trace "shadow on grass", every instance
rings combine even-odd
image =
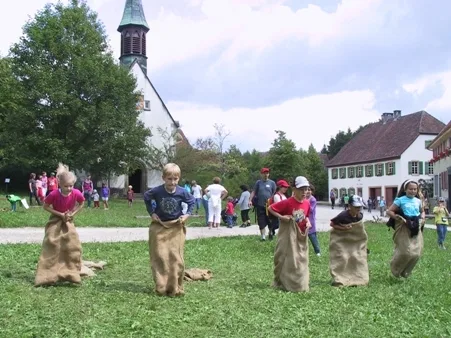
[[[0,270],[0,275],[1,277],[12,281],[34,285],[35,275],[35,271],[26,271],[18,269],[19,270]]]
[[[115,281],[109,282],[99,281],[95,286],[99,291],[104,292],[124,292],[142,294],[156,295],[156,294],[152,287],[143,283],[140,283],[132,281]]]

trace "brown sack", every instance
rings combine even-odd
[[[203,281],[210,280],[212,277],[212,272],[209,270],[203,269],[193,268],[191,269],[185,270],[184,275],[184,280],[189,281]]]
[[[402,222],[396,222],[395,227],[395,231],[393,236],[393,240],[395,247],[393,256],[390,264],[392,273],[396,277],[401,277],[408,278],[422,254],[424,245],[423,240],[423,234],[420,230],[417,236],[411,237],[409,228]]]
[[[149,230],[149,245],[150,261],[152,273],[155,284],[155,290],[157,294],[162,295],[175,296],[184,294],[183,284],[184,274],[184,249],[186,230],[185,225],[178,220],[159,223],[153,221]]]
[[[369,272],[367,260],[367,243],[368,237],[364,227],[363,221],[350,224],[353,227],[349,230],[337,230],[333,228],[330,233],[330,241],[329,245],[330,263],[329,261],[330,273],[333,280],[332,285],[337,286],[357,286],[368,285],[369,281]]]
[[[273,286],[282,290],[294,292],[309,291],[309,260],[308,251],[309,247],[307,242],[308,234],[307,232],[303,234],[293,220],[287,221],[281,219],[280,223],[277,242],[274,257],[274,277]]]
[[[81,261],[82,249],[78,234],[72,222],[65,222],[59,217],[52,215],[49,220],[45,228],[45,236],[42,245],[42,251],[38,263],[35,280],[35,286],[50,285],[60,281],[68,281],[74,283],[81,283],[80,273],[82,260]]]

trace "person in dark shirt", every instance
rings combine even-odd
[[[180,296],[184,294],[183,282],[184,274],[184,249],[186,229],[185,225],[188,218],[192,213],[195,205],[195,198],[191,193],[178,185],[181,174],[179,166],[173,163],[168,163],[163,169],[163,177],[164,184],[149,190],[144,193],[144,199],[147,210],[152,219],[152,223],[149,232],[149,245],[151,269],[155,285],[156,294],[170,296]],[[182,203],[187,204],[187,211],[183,214],[183,208]]]

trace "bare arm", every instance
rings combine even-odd
[[[397,205],[393,204],[392,204],[388,210],[387,209],[386,214],[390,217],[394,219],[400,219],[401,216],[396,214],[398,211],[399,213],[399,207]]]
[[[65,215],[64,214],[53,209],[50,204],[48,204],[44,203],[43,208],[43,209],[52,214],[56,216],[64,219]]]
[[[291,216],[287,216],[281,215],[281,214],[277,212],[272,209],[272,206],[270,206],[269,205],[268,210],[271,214],[279,219],[284,220],[289,220],[293,218]]]
[[[84,202],[79,203],[71,212],[70,211],[71,216],[75,216],[75,214],[79,212],[84,206]]]
[[[224,189],[221,194],[221,199],[223,199],[228,195],[228,191],[225,189]]]

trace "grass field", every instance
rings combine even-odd
[[[135,216],[148,216],[143,200],[138,200],[134,201],[133,206],[129,208],[126,200],[120,199],[111,199],[109,210],[103,210],[103,206],[99,209],[85,208],[76,216],[76,227],[147,227],[150,223],[150,218],[138,218]],[[10,212],[10,204],[4,199],[0,199],[0,228],[31,227],[44,227],[49,217],[49,213],[43,210],[42,207],[32,207],[27,210],[18,206],[17,212]],[[188,222],[188,226],[205,226],[204,209],[201,207],[200,213],[203,217],[191,217]],[[251,219],[254,219],[252,214]]]
[[[389,262],[392,253],[391,232],[384,226],[368,225],[369,247],[370,285],[366,287],[339,289],[331,287],[328,266],[328,233],[321,233],[319,237],[323,252],[322,258],[310,254],[311,292],[298,294],[277,291],[271,288],[274,242],[259,242],[257,237],[217,238],[187,241],[185,261],[187,267],[210,268],[214,275],[212,281],[188,283],[185,288],[186,294],[184,298],[160,298],[153,293],[153,284],[150,273],[147,243],[84,244],[84,258],[91,260],[108,260],[107,268],[78,287],[63,286],[46,288],[33,288],[34,271],[39,253],[39,245],[0,245],[0,337],[228,337],[451,337],[450,252],[437,250],[435,231],[425,230],[425,252],[410,279],[399,281],[390,277]]]

